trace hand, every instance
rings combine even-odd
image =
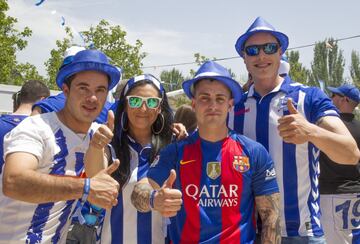
[[[178,140],[186,138],[188,135],[188,134],[185,127],[182,123],[173,123],[172,129],[176,136],[177,141]]]
[[[154,197],[154,208],[161,213],[163,217],[174,217],[181,208],[182,202],[182,194],[179,190],[175,189],[172,189],[172,186],[176,179],[176,174],[175,170],[171,170],[168,178],[164,183],[162,187],[158,190]]]
[[[118,168],[120,163],[118,159],[117,159],[108,167],[102,170],[97,174],[93,177],[91,179],[89,196],[88,197],[88,201],[93,204],[102,208],[109,209],[117,205],[117,199],[120,186],[118,182],[111,177],[111,174]]]
[[[113,111],[109,110],[108,113],[108,119],[106,123],[106,124],[101,125],[98,129],[94,134],[90,142],[90,146],[92,146],[98,149],[102,149],[101,150],[107,145],[110,143],[113,137],[114,123],[114,115]]]
[[[314,125],[309,122],[297,111],[292,102],[292,99],[287,99],[287,107],[290,114],[284,116],[278,120],[279,124],[277,128],[278,128],[279,134],[285,142],[289,143],[298,144],[302,144],[309,141],[310,137],[314,130]]]

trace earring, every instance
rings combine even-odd
[[[129,129],[127,125],[127,128],[125,128],[125,122],[126,124],[125,117],[127,115],[123,115],[126,113],[124,111],[121,116],[121,127],[123,131],[127,131]]]
[[[161,133],[163,129],[165,124],[165,120],[163,114],[159,113],[158,119],[159,117],[161,121],[162,119],[162,125],[159,131],[154,131],[154,126],[155,122],[152,126],[152,132],[156,135],[157,135]]]

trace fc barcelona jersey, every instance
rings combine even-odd
[[[172,144],[162,150],[158,159],[154,161],[148,173],[148,177],[162,185],[169,175],[170,169],[175,169],[177,177],[173,187],[178,189],[182,192],[183,202],[181,209],[175,217],[171,218],[171,222],[169,227],[170,237],[174,243],[252,243],[255,238],[254,197],[262,195],[266,195],[278,192],[275,170],[271,159],[265,148],[258,143],[250,139],[231,131],[226,139],[216,142],[210,142],[200,138],[197,131],[185,140]]]

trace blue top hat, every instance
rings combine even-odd
[[[358,88],[352,85],[348,84],[345,84],[336,88],[334,87],[328,87],[329,90],[333,93],[338,94],[342,96],[345,96],[358,103],[360,103],[360,92]]]
[[[241,86],[232,78],[228,70],[214,61],[208,61],[203,63],[200,67],[196,73],[194,78],[183,82],[182,86],[185,93],[190,99],[193,98],[193,88],[195,83],[200,80],[207,79],[211,79],[216,80],[222,83],[227,86],[230,90],[232,94],[235,104],[239,102],[241,98],[242,92]]]
[[[110,91],[119,82],[121,73],[116,67],[110,64],[108,59],[106,55],[100,51],[96,50],[84,50],[76,53],[73,59],[70,63],[66,65],[61,67],[58,73],[56,80],[57,85],[61,89],[64,82],[70,76],[83,71],[96,71],[104,73],[108,76],[110,80],[109,89]]]
[[[256,33],[261,32],[266,32],[271,34],[276,38],[277,38],[281,46],[282,52],[283,53],[285,53],[289,43],[288,37],[283,33],[276,31],[275,28],[264,19],[262,17],[258,17],[248,29],[244,34],[239,37],[235,45],[235,48],[241,57],[243,57],[243,53],[242,52],[244,48],[245,43],[249,37]]]
[[[156,87],[160,92],[163,95],[165,91],[161,83],[157,78],[150,74],[143,74],[141,75],[135,76],[128,80],[124,88],[123,93],[124,94],[126,95],[127,93],[137,82],[145,80],[149,81],[155,85]]]

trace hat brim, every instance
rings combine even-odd
[[[341,92],[338,88],[334,87],[327,87],[328,90],[333,93],[342,95],[343,96],[344,96],[343,92]]]
[[[241,87],[238,82],[230,78],[222,76],[201,76],[196,78],[185,81],[182,83],[182,87],[184,91],[185,94],[191,99],[194,97],[191,90],[193,86],[197,81],[205,79],[211,79],[219,81],[227,86],[230,90],[232,94],[234,100],[234,104],[238,103],[240,100],[242,95],[242,91]]]
[[[116,86],[120,79],[120,73],[118,69],[116,67],[109,64],[104,63],[90,62],[74,62],[76,63],[71,63],[61,68],[57,75],[56,82],[59,88],[62,89],[62,86],[65,80],[69,77],[77,73],[84,71],[96,71],[104,73],[109,76],[110,80],[108,90],[110,90]]]
[[[248,32],[240,36],[237,41],[235,45],[235,48],[238,53],[242,58],[243,56],[243,49],[246,41],[253,35],[257,33],[263,32],[272,34],[273,36],[279,40],[281,47],[282,53],[286,53],[285,52],[287,49],[289,44],[289,40],[287,36],[283,33],[275,31],[269,30],[257,30],[249,32]]]

